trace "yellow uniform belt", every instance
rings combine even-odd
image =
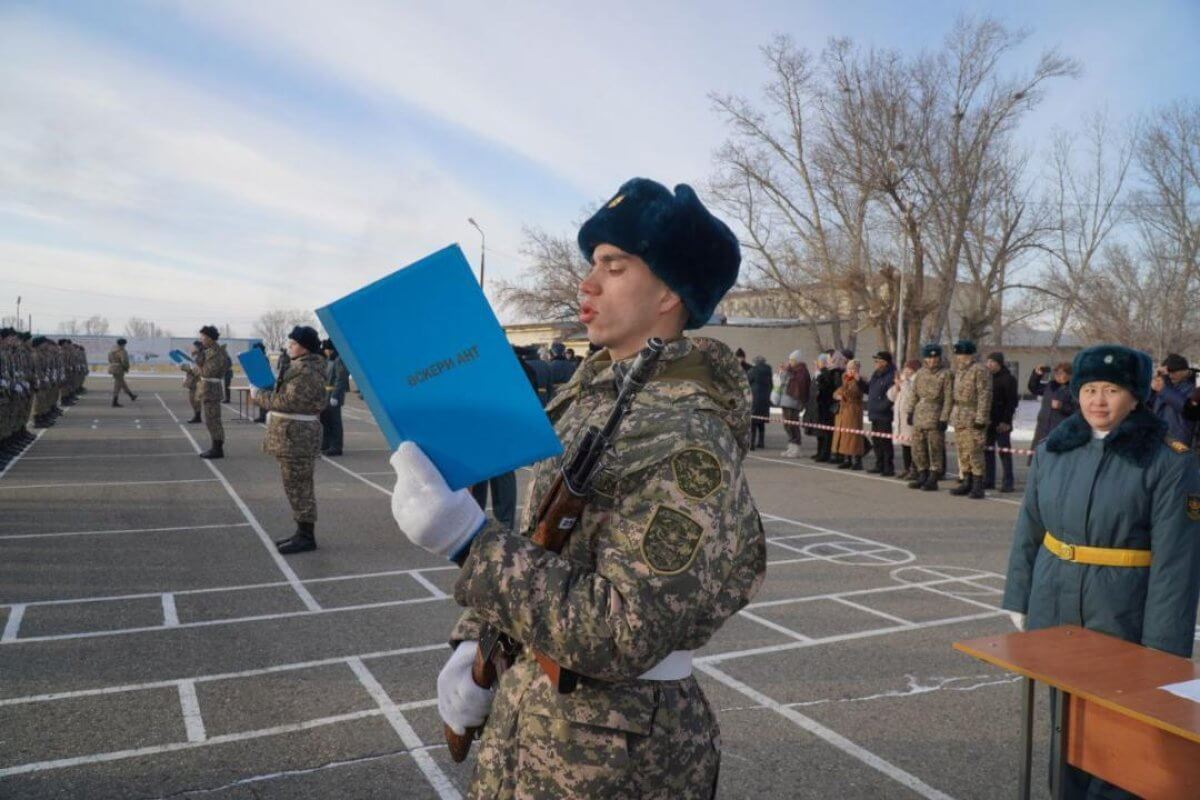
[[[1046,549],[1062,560],[1085,564],[1119,567],[1149,567],[1151,563],[1151,551],[1130,549],[1070,545],[1060,541],[1047,531],[1044,537],[1043,544]]]

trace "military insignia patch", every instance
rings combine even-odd
[[[1189,447],[1182,442],[1175,440],[1169,440],[1168,443],[1173,451],[1180,454],[1185,454],[1189,452]]]
[[[643,537],[641,547],[642,557],[655,573],[664,575],[677,574],[690,565],[701,543],[703,527],[683,513],[660,505],[655,511]]]
[[[715,456],[708,451],[696,448],[690,448],[672,456],[671,464],[676,483],[684,494],[695,500],[703,500],[722,484],[722,472],[720,464]]]
[[[1186,500],[1187,516],[1193,521],[1200,521],[1200,495],[1189,495]]]

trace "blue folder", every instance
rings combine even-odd
[[[194,363],[192,358],[178,349],[172,349],[168,354],[171,359],[177,364],[190,363]]]
[[[459,246],[451,245],[316,311],[392,449],[407,439],[418,444],[439,469],[454,491],[562,452],[562,447]]]
[[[236,354],[250,384],[259,389],[269,389],[274,385],[275,379],[274,374],[266,354],[258,348],[252,348],[246,351]]]

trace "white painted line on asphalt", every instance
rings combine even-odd
[[[750,609],[758,609],[792,604],[859,596],[867,596],[953,583],[963,583],[966,579],[950,577],[948,578],[921,582],[901,583],[865,589],[851,590],[767,601],[749,603],[745,608]]]
[[[854,608],[892,621],[905,626],[912,626],[916,624],[909,620],[851,601],[847,600],[843,597],[834,597],[833,600],[848,607]]]
[[[126,486],[158,485],[167,484],[184,484],[218,482],[216,479],[175,479],[173,480],[125,481],[117,482],[71,482],[40,484],[24,484],[0,486],[0,490],[5,490],[9,491],[31,489],[62,488],[80,488]]]
[[[740,681],[708,663],[701,663],[697,668],[718,682],[784,717],[802,729],[826,742],[846,754],[892,779],[928,800],[954,800],[951,796],[927,784],[915,776],[805,715],[780,703],[759,691]]]
[[[422,575],[414,571],[410,576],[423,586],[431,593],[433,597],[440,599],[444,599],[450,596]]]
[[[362,482],[374,488],[384,494],[390,497],[392,494],[392,490],[380,485],[345,467],[326,456],[322,455],[321,460]]]
[[[176,607],[174,595],[170,593],[162,593],[163,623],[163,627],[176,627],[180,624]]]
[[[2,635],[0,635],[0,643],[4,643],[16,641],[19,633],[19,629],[23,618],[26,606],[22,604],[10,606],[9,614]]]
[[[10,534],[0,535],[0,541],[12,539],[29,539],[112,534],[133,534],[159,532],[172,532],[249,527],[249,523],[242,522],[236,523],[215,524],[192,526],[183,526],[131,529],[118,529],[25,534]]]
[[[206,466],[219,480],[259,538],[267,552],[303,603],[311,611],[320,610],[321,606],[304,586],[294,571],[277,550],[273,542],[251,511],[218,468],[208,459],[203,459]],[[190,441],[197,453],[201,452],[200,446],[163,400],[156,392],[156,398]]]
[[[194,457],[195,453],[191,451],[186,452],[119,454],[92,454],[65,456],[40,456],[30,457],[25,460],[30,461],[67,460],[116,459],[136,458],[140,459],[149,458],[174,457],[186,456]],[[181,437],[168,437],[172,438],[183,438]]]
[[[35,435],[35,439],[20,453],[13,457],[0,472],[0,479],[2,479],[32,448],[42,436],[46,433],[46,429],[39,429]]]
[[[752,621],[800,642],[812,642],[812,638],[779,624],[747,611],[744,609],[740,612],[739,616]]]
[[[183,680],[178,683],[178,691],[188,742],[192,743],[205,741],[207,737],[194,682],[187,680]]]
[[[0,707],[28,704],[175,687],[182,680],[198,683],[216,682],[346,663],[347,656],[334,657],[233,672],[218,673],[140,683],[11,698],[0,699]],[[364,660],[387,658],[442,650],[449,653],[449,647],[444,641],[439,643],[358,654],[354,657]]]
[[[352,657],[346,660],[349,666],[363,686],[376,702],[384,717],[400,737],[402,742],[412,755],[416,764],[432,787],[443,800],[461,800],[461,796],[452,783],[429,753],[418,735],[408,722],[384,689],[360,659]]]

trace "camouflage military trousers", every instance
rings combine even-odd
[[[279,458],[284,489],[293,512],[293,517],[296,522],[315,523],[317,518],[314,484],[314,458]]]
[[[113,374],[113,386],[112,395],[114,400],[117,400],[122,390],[131,398],[135,395],[131,390],[126,382],[123,374]]]
[[[202,403],[196,387],[192,387],[187,389],[188,398],[194,413],[199,416],[202,412]]]
[[[556,800],[560,798],[640,798],[644,800],[707,800],[714,798],[720,758],[720,735],[715,717],[695,678],[660,683],[652,692],[657,701],[650,708],[622,706],[620,696],[610,701],[600,683],[587,681],[576,692],[545,703],[553,688],[529,686],[531,676],[540,670],[535,663],[524,659],[503,675],[493,708],[478,748],[478,761],[468,795],[473,800]],[[545,682],[544,675],[533,679]]]
[[[955,445],[958,455],[960,473],[968,472],[981,478],[985,475],[984,452],[986,432],[968,425],[961,428],[956,427],[955,436]]]
[[[931,471],[940,476],[945,468],[943,457],[945,442],[945,433],[937,429],[928,429],[914,428],[912,435],[912,457],[917,470],[921,472]]]
[[[224,441],[224,432],[221,417],[221,400],[220,389],[205,392],[202,401],[203,420],[213,442]]]

